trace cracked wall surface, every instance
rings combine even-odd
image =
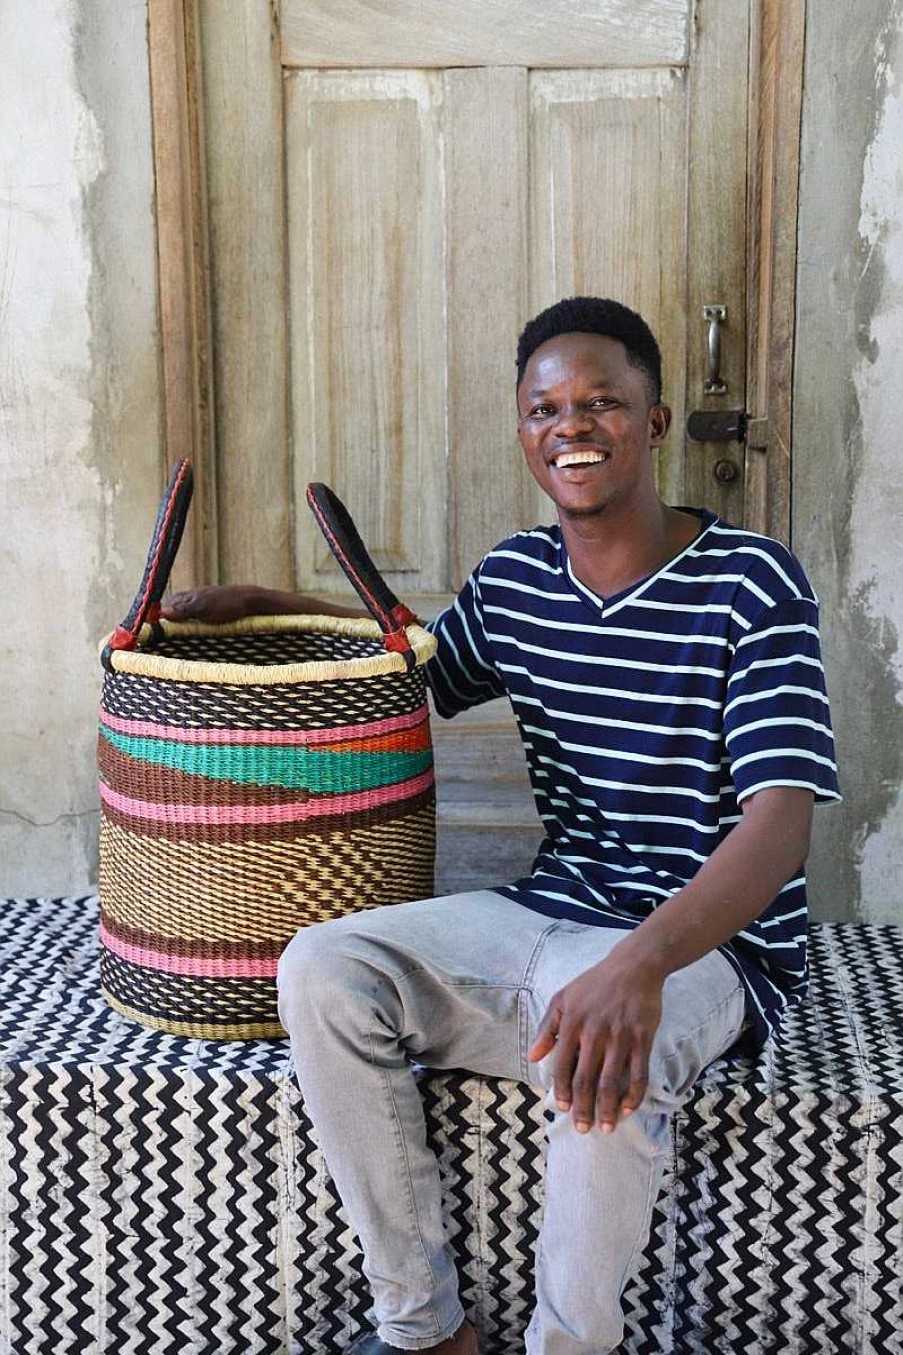
[[[810,876],[814,908],[824,917],[903,922],[903,555],[903,490],[899,431],[903,422],[903,157],[903,3],[899,0],[863,0],[851,25],[845,7],[810,2],[807,12],[807,51],[801,171],[793,461],[793,540],[820,596],[825,657],[838,745],[843,805],[818,813]]]
[[[59,893],[84,890],[96,876],[97,793],[93,751],[99,678],[96,641],[126,607],[138,579],[159,481],[159,408],[152,174],[144,0],[32,0],[26,21],[20,5],[0,5],[0,446],[0,507],[4,524],[0,554],[0,887],[3,894]]]

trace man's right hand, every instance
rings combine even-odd
[[[176,621],[194,620],[215,623],[230,622],[269,610],[262,603],[261,590],[249,585],[224,585],[220,586],[202,586],[174,593],[161,609],[161,614],[164,618]]]
[[[316,615],[340,617],[365,617],[369,614],[361,609],[308,596],[250,585],[209,585],[176,592],[161,609],[162,617],[175,621],[198,621],[210,623],[225,623],[256,615]]]

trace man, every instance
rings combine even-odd
[[[482,560],[454,604],[431,625],[440,647],[427,672],[440,715],[507,694],[516,713],[546,834],[530,876],[506,887],[360,913],[299,932],[279,963],[280,1012],[291,1035],[299,1080],[334,1179],[362,1243],[380,1330],[353,1348],[368,1355],[403,1349],[474,1355],[477,1337],[465,1319],[443,1235],[437,1167],[429,1151],[410,1061],[528,1080],[548,1088],[553,1109],[528,1355],[600,1355],[617,1347],[623,1328],[619,1297],[645,1244],[668,1141],[668,1121],[704,1067],[740,1039],[760,1045],[806,988],[804,863],[815,799],[837,799],[832,740],[818,644],[816,602],[798,562],[779,544],[721,523],[711,512],[666,507],[655,489],[653,453],[669,432],[657,343],[641,318],[615,302],[573,297],[528,323],[518,347],[518,434],[530,471],[557,508],[558,526],[517,533]],[[182,595],[169,608],[172,616],[317,609],[311,599],[240,589]]]

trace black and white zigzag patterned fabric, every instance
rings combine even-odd
[[[99,995],[96,899],[0,902],[0,952],[4,991],[0,1020],[0,1353],[12,1355],[336,1355],[367,1325],[368,1300],[357,1247],[326,1173],[296,1089],[286,1042],[216,1043],[176,1038],[140,1028],[110,1011]],[[625,1355],[830,1355],[834,1352],[903,1355],[903,933],[888,927],[819,925],[812,932],[813,997],[755,1065],[717,1064],[709,1070],[674,1126],[674,1151],[641,1270],[628,1291]],[[512,1083],[445,1073],[421,1081],[431,1137],[442,1166],[450,1240],[459,1259],[464,1303],[482,1332],[487,1355],[519,1353],[530,1305],[532,1251],[542,1207],[543,1106],[532,1089]]]

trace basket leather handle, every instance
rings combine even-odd
[[[335,493],[326,484],[315,482],[307,485],[307,501],[333,554],[367,609],[380,626],[386,651],[401,653],[409,671],[417,660],[404,629],[417,620],[415,614],[397,598],[379,572],[366,549],[348,511]]]
[[[112,667],[111,656],[113,651],[135,649],[142,626],[146,624],[155,625],[159,618],[161,601],[182,537],[193,490],[193,473],[189,460],[181,459],[174,467],[159,508],[143,576],[129,612],[123,622],[116,628],[102,652],[102,663],[108,669]]]

